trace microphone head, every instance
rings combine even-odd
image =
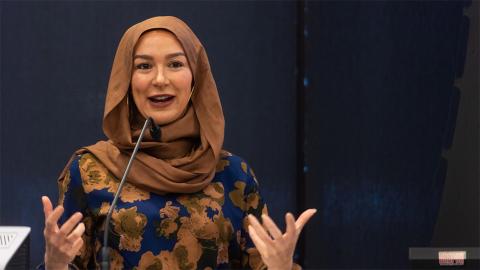
[[[154,140],[158,141],[160,140],[161,134],[160,126],[156,124],[152,118],[150,117],[149,116],[150,124],[150,132],[151,136]]]

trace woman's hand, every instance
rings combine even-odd
[[[248,228],[250,236],[261,256],[264,263],[265,263],[269,270],[278,270],[282,269],[291,270],[293,265],[293,256],[298,238],[304,226],[312,216],[316,213],[316,209],[309,209],[304,211],[296,221],[291,213],[287,213],[285,217],[286,223],[286,232],[282,233],[280,229],[276,225],[271,218],[266,215],[262,215],[263,227],[260,223],[252,214],[248,216],[250,224]]]
[[[46,270],[53,269],[68,269],[68,265],[73,259],[82,246],[83,242],[82,236],[85,230],[85,227],[83,223],[79,223],[82,218],[82,214],[78,212],[74,214],[59,228],[58,221],[64,210],[63,206],[57,206],[54,210],[51,201],[47,196],[43,196],[42,200],[45,217],[45,225],[44,234],[46,246],[45,259],[44,257]]]

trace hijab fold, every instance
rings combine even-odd
[[[91,152],[118,180],[122,177],[144,122],[131,123],[129,115],[130,111],[128,99],[132,73],[134,48],[141,35],[147,31],[155,29],[162,29],[167,30],[174,34],[181,44],[187,57],[195,85],[195,91],[184,115],[171,123],[161,126],[161,136],[160,141],[155,141],[147,131],[126,180],[136,186],[157,194],[174,193],[192,193],[202,190],[214,178],[216,165],[219,159],[224,137],[224,118],[218,92],[211,71],[207,55],[201,43],[189,27],[180,19],[170,16],[162,16],[148,19],[132,26],[124,34],[117,49],[113,64],[107,91],[103,121],[103,130],[109,141],[100,141],[93,145],[84,147],[76,151],[59,177],[59,181],[63,180],[72,161],[76,155]],[[143,117],[133,117],[143,120]]]

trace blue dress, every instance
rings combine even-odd
[[[110,269],[239,269],[266,269],[247,232],[248,224],[247,214],[252,214],[258,218],[263,213],[267,214],[267,208],[259,193],[258,184],[253,170],[241,158],[222,150],[222,156],[216,168],[216,173],[212,182],[201,191],[191,194],[174,194],[160,195],[143,190],[126,182],[124,186],[113,214],[110,229]],[[84,244],[72,264],[81,269],[97,269],[101,260],[101,250],[105,217],[114,195],[118,188],[119,182],[92,154],[86,153],[74,159],[64,179],[59,182],[59,203],[64,205],[65,211],[59,223],[61,224],[77,211],[82,213],[86,229],[83,238]]]

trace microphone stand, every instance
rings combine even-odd
[[[106,217],[104,228],[103,242],[102,253],[102,260],[101,264],[102,270],[109,270],[109,257],[108,242],[109,228],[111,217],[121,191],[134,159],[138,151],[139,147],[144,135],[146,129],[150,124],[152,127],[151,132],[160,128],[156,125],[150,116],[145,122],[140,134],[133,151],[122,178],[119,185],[118,189],[115,195]],[[156,134],[152,137],[157,137]]]

